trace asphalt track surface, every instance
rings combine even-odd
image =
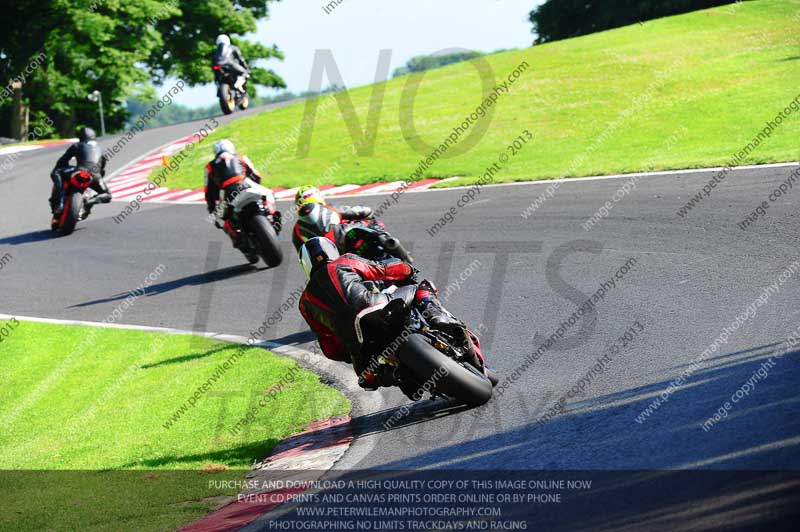
[[[484,187],[479,197],[433,238],[425,231],[465,192],[461,190],[407,194],[383,216],[392,232],[411,245],[419,268],[443,290],[463,276],[461,289],[451,289],[445,305],[474,328],[481,325],[488,359],[503,379],[508,378],[540,344],[548,336],[631,257],[636,262],[585,318],[581,320],[486,407],[472,412],[441,403],[421,402],[390,431],[382,423],[408,402],[397,390],[384,390],[358,402],[353,415],[357,439],[338,468],[438,469],[635,470],[698,469],[797,471],[800,467],[797,383],[800,379],[795,349],[774,358],[767,377],[732,407],[725,421],[704,432],[702,425],[775,354],[800,323],[800,270],[796,273],[710,357],[643,424],[635,421],[639,414],[794,262],[800,260],[800,225],[793,191],[772,204],[765,217],[745,231],[735,226],[790,174],[791,168],[736,170],[684,219],[675,213],[714,173],[661,175],[640,180],[635,190],[614,206],[609,216],[587,233],[581,226],[625,181],[621,179],[568,182],[527,220],[520,214],[545,188],[541,185]],[[249,335],[304,282],[289,241],[284,237],[285,263],[277,269],[250,268],[222,233],[206,222],[203,205],[147,205],[119,225],[111,219],[125,204],[103,205],[68,238],[52,238],[48,229],[49,172],[62,148],[21,153],[12,170],[0,174],[0,254],[13,256],[0,272],[1,313],[102,322],[160,263],[167,269],[120,321],[124,323]],[[541,425],[535,421],[580,380],[635,321],[645,329],[619,351],[578,395],[569,399],[565,413]],[[195,132],[204,121],[141,132],[110,165],[113,171],[160,145]],[[265,334],[265,338],[306,348],[312,337],[294,309]],[[711,502],[695,499],[672,502],[700,507]],[[366,197],[358,201],[375,204],[384,197]],[[750,488],[733,486],[735,496]]]

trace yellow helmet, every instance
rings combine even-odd
[[[295,204],[298,209],[309,204],[316,203],[326,205],[326,202],[321,192],[315,187],[308,185],[299,187],[295,197]]]

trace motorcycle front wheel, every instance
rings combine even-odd
[[[265,216],[257,215],[248,220],[248,226],[258,245],[258,250],[263,259],[268,266],[273,267],[280,265],[283,259],[283,254],[278,242],[277,235],[272,226]]]
[[[398,351],[398,356],[402,364],[412,371],[424,388],[433,390],[471,406],[479,406],[489,401],[492,394],[492,383],[476,368],[466,363],[460,364],[432,346],[423,335],[411,334]]]

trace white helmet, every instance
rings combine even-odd
[[[301,247],[299,259],[303,270],[307,277],[310,277],[312,271],[317,267],[328,263],[339,258],[340,254],[335,244],[329,239],[322,237],[316,237],[310,239]]]
[[[230,45],[231,43],[229,36],[225,34],[221,34],[217,36],[216,44],[219,45],[221,44],[226,45]]]
[[[230,140],[226,139],[222,139],[214,143],[213,148],[213,152],[215,156],[218,156],[220,153],[227,152],[232,154],[235,153],[235,149],[234,145]]]

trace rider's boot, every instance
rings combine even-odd
[[[63,200],[58,197],[51,196],[48,201],[50,205],[51,211],[54,216],[56,216],[63,212]]]
[[[466,342],[468,339],[466,327],[464,323],[456,318],[446,310],[442,306],[436,295],[434,286],[427,281],[423,281],[418,288],[415,297],[420,310],[431,325],[451,335],[455,338]]]
[[[241,76],[238,76],[237,80],[234,85],[234,87],[240,91],[244,91],[244,85],[246,81],[246,77],[243,75],[239,75]]]
[[[54,186],[52,189],[50,198],[48,199],[51,209],[51,211],[55,217],[63,212],[64,202],[64,196],[59,189]]]
[[[84,202],[82,211],[81,215],[81,219],[84,220],[89,217],[94,206],[99,203],[109,203],[111,200],[111,193],[101,193],[103,194],[98,194]]]

